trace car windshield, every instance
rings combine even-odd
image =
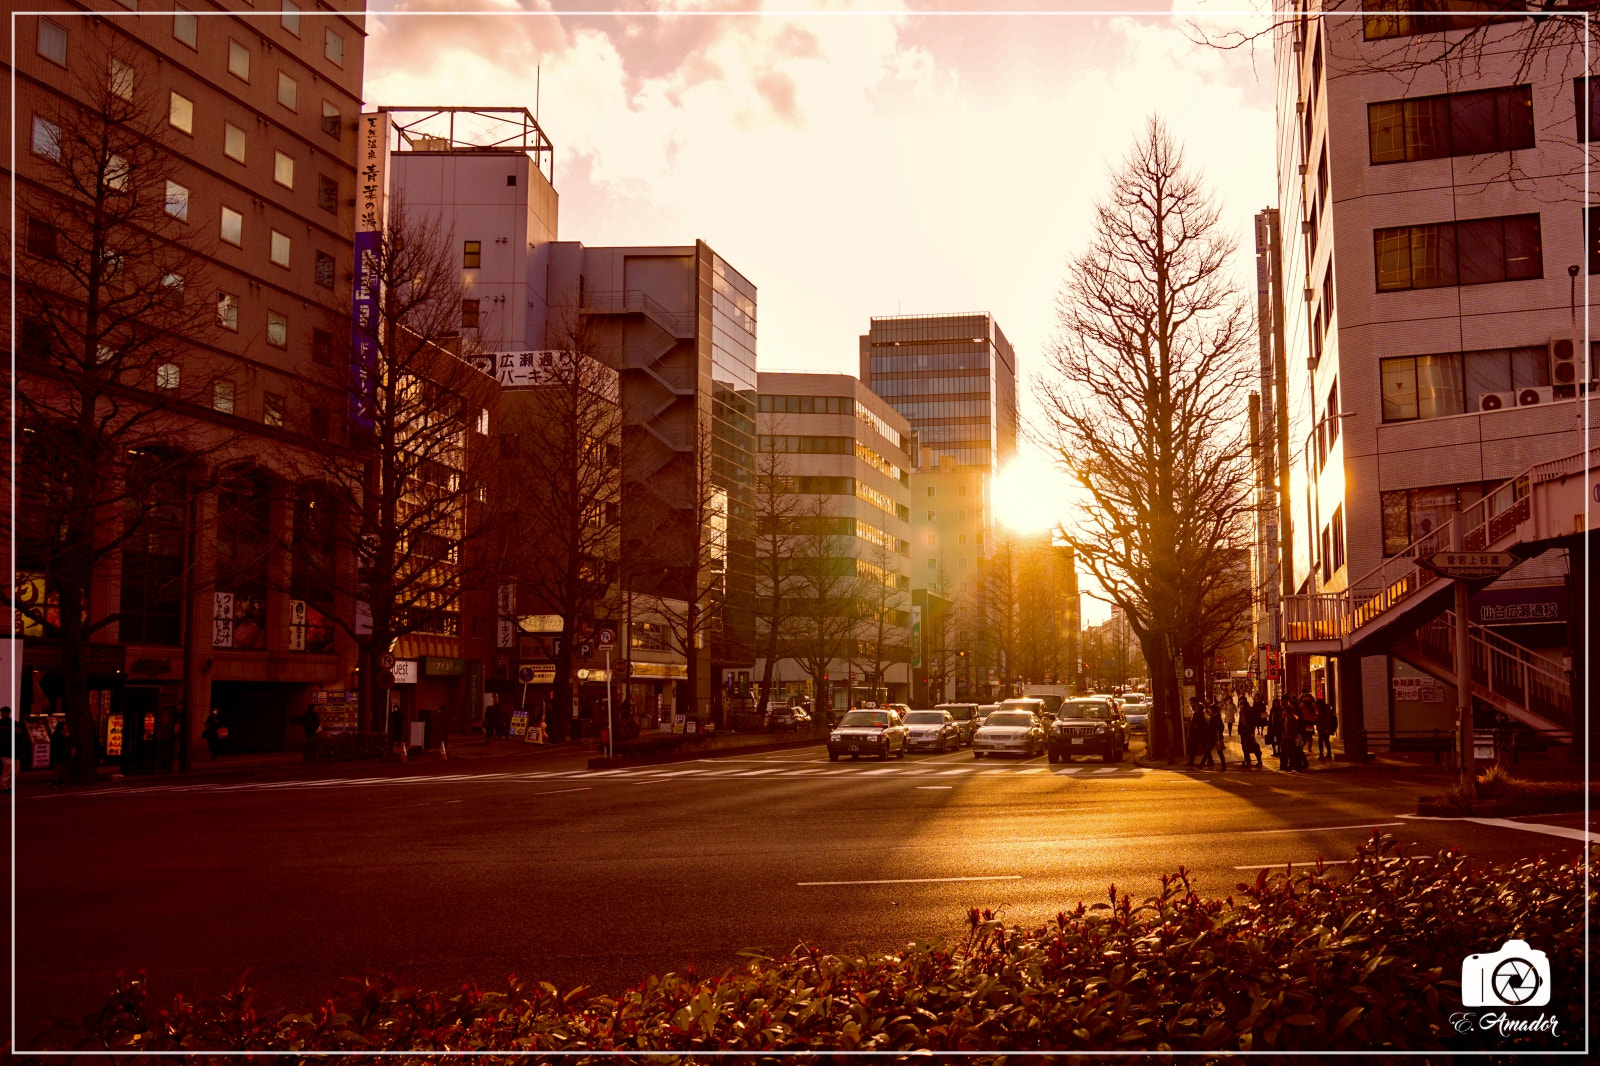
[[[873,728],[883,728],[889,725],[887,712],[865,711],[853,711],[846,714],[840,723],[840,727]]]
[[[972,708],[968,707],[952,707],[946,709],[951,716],[958,721],[965,721],[971,718],[973,713]]]
[[[913,711],[904,716],[904,722],[909,725],[937,725],[943,723],[943,713],[936,711]]]
[[[1033,716],[1025,711],[1008,710],[992,713],[986,721],[985,726],[1012,727],[1029,727],[1033,722]]]
[[[1062,717],[1108,719],[1110,715],[1109,706],[1103,701],[1073,701],[1064,705],[1061,713]]]

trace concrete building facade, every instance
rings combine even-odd
[[[1593,212],[1584,205],[1586,87],[1580,47],[1546,43],[1531,64],[1521,62],[1540,25],[1522,17],[1420,16],[1396,13],[1415,5],[1337,3],[1328,16],[1279,0],[1274,46],[1277,67],[1278,289],[1269,319],[1287,381],[1262,381],[1286,397],[1289,530],[1277,530],[1290,573],[1286,591],[1335,597],[1532,465],[1578,453],[1593,364],[1584,358],[1589,319],[1584,275],[1598,270]],[[1348,733],[1364,732],[1374,747],[1404,746],[1454,723],[1454,687],[1395,655],[1369,653],[1289,658],[1286,686],[1319,688],[1338,701]],[[1555,674],[1572,677],[1575,611],[1569,543],[1552,541],[1472,599],[1473,620],[1532,652]]]
[[[878,635],[872,620],[863,620],[854,640],[856,654],[841,654],[828,671],[830,692],[820,694],[821,704],[841,708],[864,699],[903,701],[910,697],[912,601],[910,494],[912,477],[909,422],[857,378],[845,374],[761,372],[758,379],[757,449],[766,454],[794,497],[793,521],[803,524],[829,520],[828,544],[837,546],[864,609],[888,608],[884,657],[889,663],[876,694],[870,689]],[[813,682],[794,658],[785,657],[774,664],[775,695],[816,695]]]

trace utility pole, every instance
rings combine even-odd
[[[1469,592],[1466,578],[1457,575],[1453,582],[1455,619],[1454,634],[1454,648],[1456,672],[1460,788],[1463,799],[1469,802],[1475,800],[1475,755],[1471,683],[1469,624]],[[1455,551],[1464,550],[1465,514],[1458,510],[1452,523],[1451,544]]]
[[[1280,217],[1276,208],[1263,212],[1267,215],[1270,249],[1274,396],[1276,439],[1276,471],[1278,478],[1278,543],[1280,594],[1286,598],[1294,593],[1292,517],[1290,499],[1290,478],[1286,340],[1285,335],[1285,308]],[[1280,657],[1280,690],[1288,690],[1289,666],[1286,654]],[[1278,639],[1283,639],[1281,603],[1275,618]]]

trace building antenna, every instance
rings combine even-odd
[[[536,94],[535,123],[538,124],[540,109],[540,101],[542,82],[542,66],[536,66]]]

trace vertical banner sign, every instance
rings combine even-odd
[[[306,651],[307,621],[307,603],[303,600],[290,600],[289,651]]]
[[[229,648],[233,647],[234,595],[229,592],[215,592],[214,597],[213,634],[213,648]]]
[[[496,649],[509,649],[515,646],[516,630],[514,619],[515,613],[515,583],[502,583],[497,588],[497,616]]]
[[[922,607],[914,604],[911,609],[911,667],[920,668],[922,660],[921,649],[921,637]]]
[[[390,119],[386,112],[373,112],[360,115],[358,149],[356,232],[354,238],[354,278],[352,292],[352,345],[350,370],[349,427],[358,433],[371,431],[377,381],[377,325],[381,296],[381,272],[380,255],[386,218],[386,187],[390,148]]]

